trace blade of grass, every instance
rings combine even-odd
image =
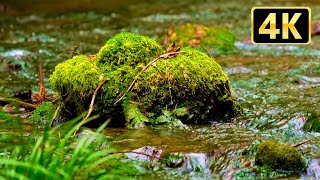
[[[0,160],[1,164],[6,165],[10,165],[20,167],[24,167],[35,170],[35,171],[39,171],[43,173],[45,175],[49,177],[53,177],[52,178],[56,176],[54,173],[49,171],[42,166],[40,166],[37,164],[32,164],[27,162],[23,162],[12,159],[0,158]]]

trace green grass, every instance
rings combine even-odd
[[[80,118],[74,120],[52,129],[48,127],[40,134],[34,134],[28,137],[24,137],[18,136],[23,140],[13,148],[0,147],[0,179],[127,179],[131,179],[140,174],[139,172],[129,161],[125,162],[121,159],[120,155],[110,148],[109,144],[102,146],[106,141],[105,136],[99,134],[106,126],[107,122],[98,128],[95,133],[88,134],[80,138],[72,136],[78,127]]]

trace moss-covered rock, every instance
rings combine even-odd
[[[108,40],[104,46],[102,47],[97,55],[96,59],[103,69],[108,71],[115,70],[123,65],[130,66],[136,66],[141,63],[147,64],[151,59],[155,57],[159,54],[163,52],[163,51],[160,45],[150,38],[145,36],[140,35],[127,32],[123,32],[118,34],[112,38]]]
[[[181,54],[176,57],[168,59],[159,59],[154,66],[151,66],[140,75],[129,93],[127,89],[133,81],[135,76],[140,72],[142,68],[129,66],[124,65],[116,70],[110,72],[106,72],[106,76],[111,79],[102,89],[103,96],[99,99],[99,103],[98,107],[107,114],[112,114],[117,117],[124,116],[118,111],[122,108],[119,104],[115,106],[112,104],[123,94],[127,94],[123,105],[128,101],[133,101],[138,103],[138,109],[147,117],[154,120],[160,116],[164,115],[163,112],[173,112],[182,122],[204,124],[214,120],[224,121],[235,115],[236,111],[229,85],[229,80],[227,76],[216,62],[205,54],[197,50],[190,48],[181,48]]]
[[[273,169],[277,169],[289,171],[299,172],[305,168],[305,164],[300,153],[297,151],[295,147],[277,142],[269,140],[262,142],[258,147],[255,158],[255,164],[261,166],[268,166]]]
[[[186,121],[192,119],[191,123],[196,121],[201,124],[213,120],[225,120],[231,116],[233,116],[235,112],[233,100],[230,89],[229,80],[227,76],[216,62],[205,54],[197,50],[190,48],[181,48],[181,54],[173,58],[167,59],[161,59],[157,61],[156,65],[149,68],[140,76],[132,90],[133,95],[132,99],[141,102],[140,108],[146,113],[149,112],[151,117],[157,117],[163,114],[163,110],[169,111],[173,112],[180,108],[184,108],[184,113],[178,118]]]
[[[52,120],[56,109],[56,105],[55,105],[50,102],[45,102],[38,106],[37,108],[32,114],[29,118],[39,129],[42,129],[49,125],[49,122],[50,124]]]
[[[204,124],[214,120],[224,121],[235,115],[237,110],[230,92],[229,80],[227,76],[216,62],[205,54],[197,50],[190,48],[182,48],[180,54],[172,58],[161,58],[144,71],[143,68],[163,51],[159,45],[151,39],[143,36],[130,33],[120,33],[108,41],[104,47],[102,47],[95,59],[91,60],[84,56],[77,56],[65,62],[58,65],[50,79],[53,89],[58,93],[68,112],[79,114],[88,109],[92,94],[98,85],[102,76],[110,79],[101,89],[96,97],[95,113],[99,113],[102,119],[112,118],[111,123],[122,124],[126,123],[130,127],[140,127],[147,122],[152,122],[162,115],[167,115],[162,112],[169,112],[173,115],[171,119],[181,119],[183,122]],[[114,103],[124,94],[126,95],[124,99],[118,103]],[[127,89],[136,78],[136,81],[128,93]],[[74,110],[70,109],[69,107],[74,107]],[[140,76],[136,76],[141,72]]]
[[[309,117],[303,127],[304,130],[308,132],[320,132],[320,116],[318,115],[314,115],[310,117]]]
[[[197,48],[202,51],[207,53],[207,51],[213,52],[213,53],[217,54],[229,52],[233,52],[236,49],[234,45],[236,39],[235,35],[225,28],[221,27],[210,27],[198,24],[191,24],[190,23],[177,27],[174,29],[169,29],[167,37],[169,43],[176,42],[178,46],[190,47]]]
[[[93,93],[101,80],[102,76],[102,71],[97,67],[95,62],[86,56],[75,56],[75,57],[57,65],[55,68],[55,70],[51,76],[50,79],[51,86],[54,91],[58,93],[58,98],[64,103],[65,107],[68,107],[69,112],[78,115],[87,110]]]

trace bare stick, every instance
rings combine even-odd
[[[163,158],[154,156],[154,155],[147,154],[142,152],[130,151],[122,151],[118,152],[112,152],[109,154],[118,154],[127,153],[131,153],[143,155],[150,157],[154,159],[165,160]]]
[[[130,92],[131,90],[131,89],[137,80],[140,75],[148,68],[158,60],[162,58],[166,58],[164,59],[170,58],[183,52],[169,52],[171,53],[166,53],[159,56],[154,59],[141,70],[135,77],[133,81],[129,87],[128,86],[127,92]],[[114,104],[115,105],[123,99],[126,95],[127,94],[123,94]]]
[[[6,102],[8,103],[12,102],[13,103],[17,103],[19,106],[27,108],[32,110],[36,109],[37,106],[32,104],[21,101],[16,99],[10,98],[0,97],[0,101],[2,102]]]
[[[212,55],[208,49],[206,48],[208,47],[203,46],[211,58],[214,59]]]
[[[40,102],[38,103],[41,103],[45,101],[46,97],[46,93],[44,84],[43,79],[43,64],[41,61],[39,64],[39,88]]]
[[[73,52],[71,56],[72,59],[73,57],[76,53],[77,48],[79,47],[75,46],[73,50]]]
[[[91,114],[93,110],[94,102],[98,92],[106,82],[110,80],[109,78],[106,78],[104,81],[99,84],[94,93],[92,97],[90,105],[89,110],[85,118],[80,122],[80,126],[78,127],[74,133],[75,134],[82,125],[85,124],[86,121]]]
[[[305,140],[293,145],[290,146],[294,147],[297,147],[308,142],[311,142],[311,139],[307,139],[309,140]]]
[[[93,110],[93,108],[94,102],[98,92],[105,83],[111,79],[107,78],[104,80],[104,81],[99,84],[94,93],[92,97],[92,98],[89,109],[88,113],[85,118],[86,119],[89,117]]]

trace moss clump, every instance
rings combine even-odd
[[[234,44],[236,40],[235,35],[228,30],[222,27],[210,27],[202,25],[196,24],[192,24],[188,23],[188,24],[180,26],[174,29],[170,29],[168,33],[168,37],[169,43],[176,42],[180,46],[187,46],[195,48],[199,48],[200,51],[207,52],[208,50],[217,54],[221,53],[232,52],[236,50]]]
[[[78,115],[82,112],[88,109],[92,94],[100,82],[99,78],[103,73],[105,78],[111,79],[100,89],[96,98],[95,112],[100,114],[101,119],[113,118],[111,123],[122,124],[126,123],[130,127],[140,127],[147,122],[152,122],[162,115],[167,115],[162,112],[171,112],[175,118],[168,118],[174,120],[177,118],[183,122],[204,124],[214,120],[224,121],[235,115],[236,109],[230,91],[229,81],[227,75],[222,71],[220,66],[211,58],[199,51],[191,48],[182,48],[180,54],[175,57],[166,59],[164,58],[158,60],[154,65],[143,71],[128,93],[127,89],[136,77],[148,63],[164,50],[151,39],[143,36],[130,33],[120,33],[108,41],[105,46],[101,48],[94,62],[90,61],[86,56],[77,56],[57,66],[55,71],[51,77],[50,81],[54,90],[59,93],[61,99],[68,111],[72,113],[75,111]],[[122,102],[113,104],[121,97],[122,93],[126,95]]]
[[[55,105],[50,102],[45,102],[38,106],[37,108],[32,114],[29,118],[38,128],[42,129],[47,126],[49,126],[49,124],[53,118],[56,109],[56,105]]]
[[[309,118],[308,119],[305,124],[304,123],[303,129],[308,132],[320,132],[320,116],[316,115],[314,115]]]
[[[259,166],[252,166],[248,167],[242,168],[236,171],[233,176],[233,179],[244,179],[242,180],[249,179],[274,179],[286,177],[290,176],[291,174],[290,172],[282,171],[276,171],[266,166],[261,167]]]
[[[92,95],[98,85],[100,81],[102,72],[96,65],[93,61],[86,56],[75,56],[75,57],[57,65],[55,68],[55,70],[51,76],[50,79],[51,86],[54,91],[58,93],[58,96],[68,109],[71,113],[76,112],[77,115],[88,109],[88,105]]]
[[[151,118],[155,118],[162,115],[163,110],[174,112],[177,109],[184,108],[185,112],[182,117],[178,117],[185,122],[192,119],[191,123],[198,123],[202,124],[214,120],[218,120],[222,121],[227,119],[234,115],[235,111],[234,105],[229,86],[229,80],[227,76],[216,62],[205,54],[197,50],[190,48],[181,48],[181,54],[173,58],[167,59],[161,59],[157,61],[156,65],[149,68],[140,76],[132,90],[133,100],[141,102],[140,107],[145,113],[149,113]]]
[[[261,143],[258,147],[255,158],[255,164],[261,166],[268,166],[273,169],[277,169],[289,171],[299,172],[305,168],[305,164],[300,153],[296,150],[296,148],[291,146],[279,143],[274,141],[269,140]]]
[[[97,60],[103,69],[108,71],[115,70],[123,65],[132,66],[137,66],[140,62],[145,64],[151,61],[151,59],[155,57],[163,51],[160,45],[153,40],[151,38],[127,32],[123,32],[118,34],[106,42],[105,46],[102,47],[97,55]]]
[[[149,122],[149,120],[145,115],[141,113],[140,109],[138,107],[137,103],[132,103],[128,102],[128,103],[123,104],[123,108],[125,117],[127,123],[127,127],[134,128],[138,129],[137,128],[143,127],[146,125],[143,123]]]

